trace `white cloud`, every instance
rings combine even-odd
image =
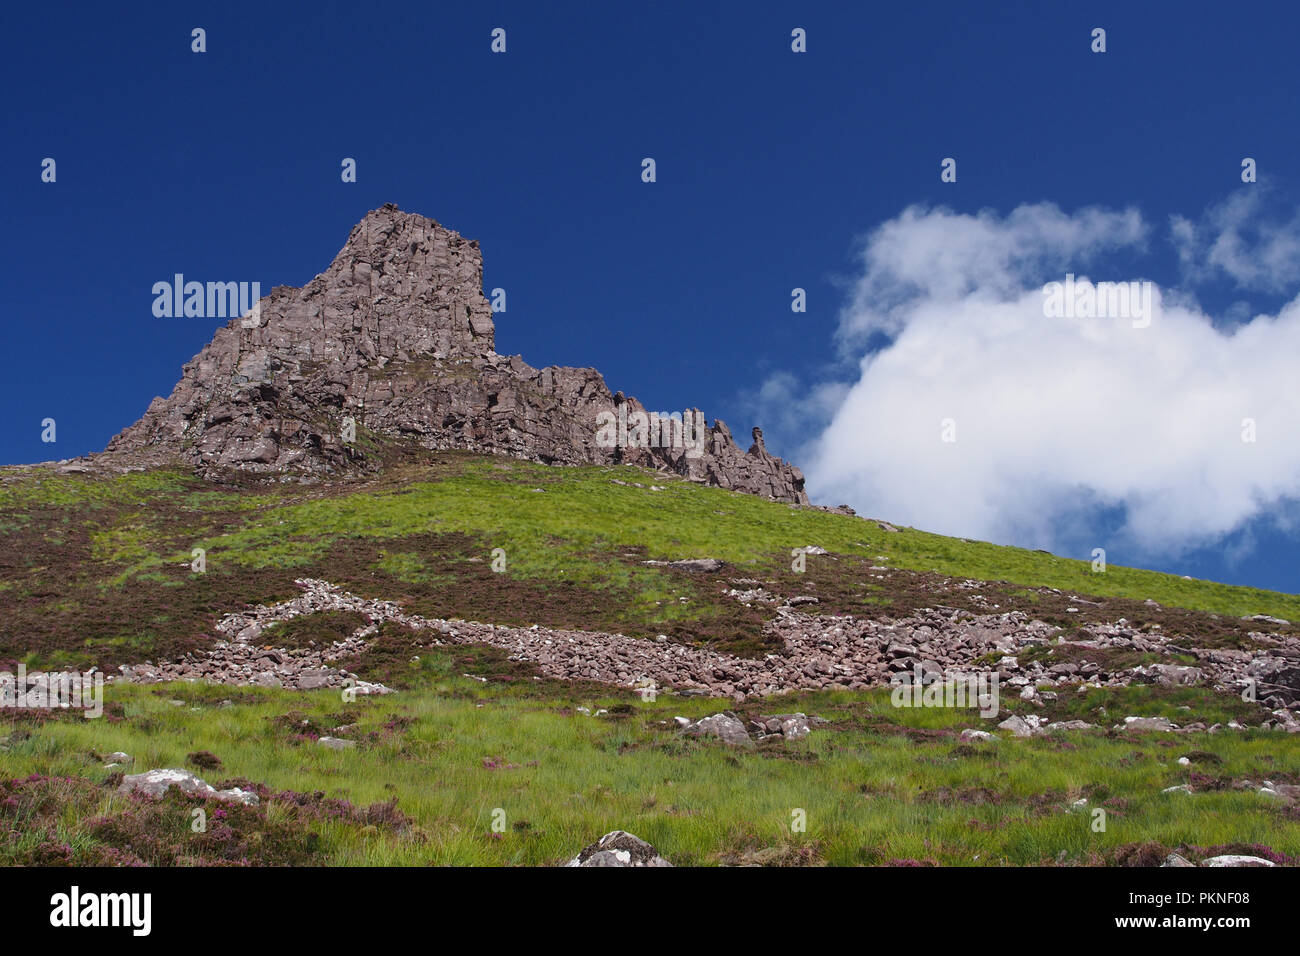
[[[828,425],[797,455],[816,501],[851,504],[863,513],[949,534],[1056,549],[1086,546],[1102,509],[1120,509],[1126,520],[1120,538],[1128,550],[1108,557],[1119,564],[1134,550],[1163,554],[1208,543],[1300,496],[1300,301],[1226,331],[1183,296],[1159,293],[1149,328],[1122,319],[1045,318],[1042,287],[1108,250],[1140,248],[1147,232],[1138,213],[1087,209],[1071,215],[1042,204],[1021,207],[1004,217],[912,208],[873,232],[863,252],[864,272],[840,324],[841,345],[860,344],[871,331],[890,335],[889,344],[861,356],[857,381],[841,391],[816,390],[820,402],[835,398]],[[957,442],[941,442],[941,420],[955,420]],[[1256,420],[1257,442],[1242,442],[1242,420]],[[795,385],[783,377],[773,390],[797,396]]]
[[[1143,245],[1148,230],[1136,209],[1114,212],[1092,207],[1068,216],[1050,202],[1020,206],[1004,219],[987,210],[973,216],[914,205],[867,236],[862,251],[864,274],[841,321],[840,340],[850,346],[875,332],[893,335],[901,330],[918,298],[950,302],[970,296],[1001,297],[1015,293],[1025,275],[1039,272],[1051,262],[1087,263],[1098,253],[1119,247]]]
[[[1199,223],[1182,216],[1171,216],[1170,233],[1188,282],[1199,282],[1220,276],[1229,276],[1240,288],[1281,294],[1292,286],[1300,270],[1300,211],[1296,211],[1288,221],[1280,220],[1263,206],[1264,187],[1249,186],[1206,212]]]

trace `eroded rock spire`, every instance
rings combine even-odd
[[[645,410],[635,399],[612,394],[597,370],[560,367],[534,369],[520,358],[496,354],[492,310],[482,291],[482,261],[478,243],[390,203],[364,216],[328,269],[301,289],[277,286],[250,315],[230,321],[185,368],[170,397],[154,399],[142,419],[110,441],[106,455],[158,461],[178,458],[209,475],[231,468],[257,472],[306,472],[325,475],[379,467],[375,446],[387,440],[411,440],[428,449],[457,449],[506,454],[549,463],[627,463],[668,470],[697,481],[795,503],[808,503],[801,471],[766,452],[758,429],[748,454],[738,449],[725,423],[716,420],[694,448],[640,441],[646,435],[624,428],[613,448],[597,440],[601,413],[621,411],[635,423]]]

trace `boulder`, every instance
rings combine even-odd
[[[1009,731],[1014,737],[1026,737],[1033,736],[1035,732],[1035,728],[1022,718],[1016,715],[1013,715],[998,724],[998,728]]]
[[[1279,626],[1289,626],[1290,622],[1288,620],[1272,616],[1261,614],[1257,614],[1242,619],[1273,624]]]
[[[1087,730],[1096,729],[1096,725],[1080,720],[1070,720],[1066,721],[1055,722],[1047,724],[1045,728],[1048,732],[1066,731]]]
[[[1211,867],[1275,867],[1276,863],[1260,857],[1247,855],[1226,854],[1203,860],[1201,865]]]
[[[301,690],[313,690],[328,687],[333,676],[332,672],[325,668],[307,668],[298,672],[297,679],[297,687]]]
[[[175,787],[188,796],[232,802],[253,806],[258,805],[259,799],[255,793],[237,788],[219,791],[192,773],[181,769],[168,768],[151,770],[143,773],[125,776],[117,791],[123,794],[139,794],[160,799],[171,787]]]
[[[616,830],[608,833],[582,850],[565,865],[569,867],[670,867],[671,863],[658,854],[654,847],[634,835],[622,830]]]
[[[746,730],[744,725],[733,713],[725,712],[709,716],[695,722],[687,722],[682,731],[685,735],[694,737],[713,736],[732,746],[753,747],[754,743]]]
[[[1164,717],[1137,717],[1131,716],[1124,718],[1124,723],[1115,726],[1114,730],[1124,730],[1144,732],[1173,732],[1177,727]]]
[[[722,570],[726,565],[721,560],[712,558],[699,558],[662,562],[664,561],[647,561],[645,564],[667,566],[682,570],[700,573],[714,573]]]
[[[1162,686],[1192,686],[1202,683],[1204,679],[1204,672],[1198,668],[1188,666],[1169,664],[1153,664],[1147,670],[1149,674],[1155,678],[1155,682]]]

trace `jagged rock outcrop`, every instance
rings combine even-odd
[[[112,439],[105,455],[149,462],[178,457],[209,476],[230,468],[256,472],[343,473],[379,467],[377,448],[386,439],[410,439],[426,449],[465,449],[560,464],[623,463],[663,469],[697,481],[794,503],[808,504],[801,471],[767,452],[759,428],[747,453],[740,451],[724,421],[706,425],[696,408],[680,416],[686,423],[660,421],[634,399],[612,393],[594,368],[532,368],[521,357],[496,354],[492,310],[482,291],[482,262],[478,243],[390,204],[370,213],[358,224],[329,268],[301,289],[278,286],[249,315],[230,321],[184,369],[182,378],[168,398],[155,398],[141,420]]]

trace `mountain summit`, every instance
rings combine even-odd
[[[155,461],[177,457],[209,476],[226,469],[327,475],[378,468],[384,446],[407,441],[427,449],[466,449],[561,464],[632,464],[669,471],[695,481],[798,504],[808,503],[800,470],[766,452],[759,428],[747,453],[740,451],[724,421],[708,426],[696,408],[670,420],[609,389],[597,370],[562,367],[532,368],[521,357],[496,354],[492,310],[483,292],[480,246],[427,218],[386,205],[365,215],[327,270],[302,288],[276,286],[248,315],[230,321],[185,368],[170,397],[154,399],[142,419],[113,438],[105,455]]]

